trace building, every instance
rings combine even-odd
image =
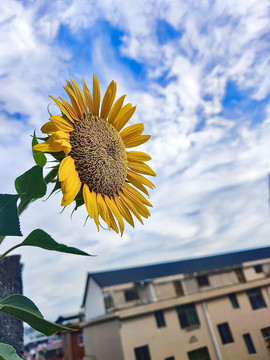
[[[24,359],[29,360],[39,359],[54,360],[63,360],[62,342],[59,334],[55,334],[49,337],[45,335],[30,327],[25,327],[24,332]]]
[[[88,274],[83,302],[86,321],[82,324],[84,336],[85,352],[85,360],[222,360],[270,359],[270,247],[262,248],[194,259]]]
[[[82,330],[80,326],[80,322],[81,322],[84,315],[79,312],[75,312],[77,313],[63,315],[59,316],[55,323],[72,328],[77,330],[75,331],[69,331],[61,332],[62,347],[63,353],[63,360],[83,360],[85,353],[84,349],[83,336]]]

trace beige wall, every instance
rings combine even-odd
[[[166,327],[158,328],[153,314],[136,318],[127,319],[122,322],[121,335],[125,360],[135,360],[134,348],[148,344],[152,360],[163,360],[167,357],[174,356],[176,360],[188,360],[187,352],[206,346],[208,347],[208,350],[212,360],[216,360],[215,353],[212,342],[207,330],[207,326],[201,306],[197,305],[197,311],[200,322],[200,326],[191,328],[189,330],[181,329],[177,313],[175,309],[171,309],[164,311]]]
[[[111,319],[113,320],[96,324],[91,326],[87,326],[83,329],[85,348],[85,356],[97,360],[124,360],[122,351],[122,347],[119,330],[121,326],[120,322],[116,319]]]
[[[270,306],[269,297],[265,289],[262,289],[263,296],[267,305],[267,308],[253,310],[248,297],[245,292],[237,293],[237,299],[239,304],[239,308],[233,308],[228,297],[224,297],[207,301],[207,306],[213,325],[222,355],[223,360],[231,360],[233,353],[233,358],[239,360],[245,360],[249,358],[256,359],[270,359],[270,354],[266,348],[261,332],[262,328],[270,326]],[[216,325],[227,322],[228,322],[235,342],[229,344],[223,345]],[[257,354],[249,355],[242,335],[249,332],[252,338]]]

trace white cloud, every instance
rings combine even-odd
[[[53,320],[62,312],[72,311],[80,305],[87,271],[183,258],[269,244],[269,219],[267,177],[269,169],[270,112],[266,110],[264,119],[252,125],[251,114],[239,110],[239,117],[221,114],[227,81],[233,81],[240,90],[251,90],[250,99],[263,100],[269,93],[269,81],[265,74],[269,73],[269,16],[266,10],[268,1],[209,2],[205,1],[197,5],[176,1],[141,1],[130,3],[118,0],[50,2],[41,1],[28,3],[6,0],[0,15],[0,28],[6,35],[1,38],[0,79],[0,167],[5,176],[0,178],[1,192],[13,192],[13,184],[9,182],[32,165],[29,134],[47,120],[48,94],[63,95],[62,86],[69,75],[79,80],[82,76],[91,81],[91,73],[97,70],[103,91],[113,77],[118,83],[118,94],[127,93],[127,100],[138,105],[132,122],[145,122],[145,132],[153,135],[151,141],[141,148],[153,155],[152,165],[158,175],[154,181],[157,187],[150,195],[154,208],[144,226],[137,222],[135,230],[129,227],[122,238],[106,230],[96,231],[94,224],[90,221],[83,227],[86,211],[82,207],[69,219],[71,209],[67,209],[60,215],[60,194],[52,196],[47,202],[38,201],[30,206],[21,219],[24,235],[39,226],[60,242],[81,248],[98,257],[86,258],[47,252],[39,249],[23,249],[25,294],[35,300],[45,315]],[[79,35],[81,30],[95,34],[90,43],[83,43],[92,59],[85,59],[85,67],[75,68],[76,56],[71,43],[58,42],[58,33],[61,26],[66,26],[77,41],[82,41]],[[165,20],[178,31],[183,35],[162,45],[158,43],[156,28],[158,19]],[[95,29],[103,20],[124,33],[119,50],[112,46],[109,33],[96,34]],[[118,56],[117,52],[144,65],[145,72],[143,77],[138,78]],[[8,247],[15,240],[5,239],[4,248]],[[23,114],[23,121],[15,117],[16,112]],[[160,84],[160,76],[169,81]]]

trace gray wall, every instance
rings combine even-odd
[[[20,255],[15,255],[4,258],[0,263],[0,299],[2,299],[13,294],[22,294],[22,279],[21,275],[22,265],[20,262]],[[0,312],[0,342],[8,344],[14,347],[16,351],[19,356],[23,356],[23,323],[9,315]]]

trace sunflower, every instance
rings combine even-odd
[[[112,80],[106,91],[100,107],[100,88],[98,80],[94,74],[93,79],[93,91],[92,96],[83,79],[83,94],[75,81],[71,79],[64,88],[69,96],[70,103],[62,98],[57,99],[51,96],[61,110],[61,115],[52,115],[49,122],[45,123],[41,129],[42,133],[49,134],[45,142],[35,145],[32,149],[53,154],[58,159],[58,180],[61,184],[63,196],[61,205],[66,206],[79,199],[85,204],[89,216],[94,220],[99,231],[99,216],[107,223],[108,227],[118,233],[120,228],[121,236],[124,230],[124,220],[134,227],[133,215],[143,224],[142,217],[148,218],[150,213],[147,207],[152,207],[151,203],[143,196],[141,192],[149,196],[146,186],[153,189],[154,184],[142,175],[156,176],[155,172],[144,162],[151,160],[150,156],[143,152],[126,150],[140,145],[149,140],[150,135],[142,135],[145,126],[141,123],[124,128],[137,108],[129,103],[123,106],[125,95],[121,96],[118,100],[114,102],[116,94],[117,84]]]

